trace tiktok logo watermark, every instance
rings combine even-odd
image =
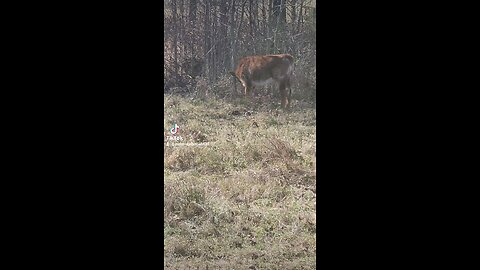
[[[179,125],[178,124],[174,122],[171,127],[164,131],[164,144],[167,146],[206,146],[210,144],[209,142],[205,142],[199,143],[195,142],[189,143],[183,143],[184,139],[180,134],[181,129]]]
[[[164,136],[165,140],[164,141],[168,143],[169,142],[176,142],[183,141],[183,138],[179,135],[179,131],[180,127],[175,123],[174,122],[172,128],[169,129],[171,135],[167,136],[166,137],[164,132]]]
[[[173,126],[170,130],[170,132],[173,136],[174,135],[178,132],[179,128],[177,124],[175,122]]]

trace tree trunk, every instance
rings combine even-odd
[[[230,22],[229,27],[230,31],[229,31],[230,53],[230,59],[228,60],[229,68],[230,66],[230,71],[234,71],[235,69],[235,44],[236,46],[235,37],[235,28],[236,30],[235,13],[236,10],[235,5],[235,0],[231,0],[230,9]],[[233,86],[232,90],[233,94],[233,96],[237,96],[236,85],[236,80],[233,76],[232,78]]]
[[[219,34],[221,38],[225,38],[228,37],[228,32],[227,26],[228,28],[228,3],[225,1],[221,1],[220,4],[220,29]],[[221,56],[222,54],[221,61],[222,61],[221,65],[221,69],[220,69],[222,73],[228,68],[229,68],[229,62],[228,64],[229,54],[226,52],[229,52],[229,40],[227,39],[226,38],[225,42],[221,42],[218,46]]]
[[[197,18],[197,0],[190,0],[189,5],[189,28],[190,36],[189,41],[190,53],[190,57],[195,57],[195,45],[196,41],[195,34],[195,29]]]
[[[291,0],[291,22],[292,28],[291,26],[292,31],[295,31],[295,25],[297,14],[296,10],[297,0]],[[295,34],[294,32],[291,34]]]
[[[178,30],[179,36],[179,41],[181,45],[180,56],[181,61],[183,62],[186,57],[185,58],[186,47],[185,36],[184,17],[184,0],[180,0],[179,8],[180,14],[180,18],[178,26],[179,26],[179,32]]]
[[[274,23],[277,23],[279,25],[285,25],[286,23],[286,0],[273,0],[273,11],[272,9],[273,16],[277,22]]]
[[[211,47],[210,32],[210,0],[205,0],[205,5],[204,32],[204,53],[206,62],[206,66],[207,76],[209,80],[210,82],[211,80],[211,56],[210,51],[209,51]]]
[[[252,44],[254,40],[254,20],[253,16],[254,16],[253,4],[253,0],[249,0],[249,8],[248,6],[249,14],[249,31],[250,37],[252,40]]]
[[[177,17],[177,9],[176,0],[172,0],[172,5],[173,25],[173,43],[174,57],[174,61],[173,61],[175,76],[179,75],[178,74],[178,59],[177,40],[177,22],[178,24]]]
[[[212,46],[213,46],[211,50],[212,58],[211,67],[212,65],[212,78],[216,80],[217,79],[218,69],[218,62],[217,58],[218,46],[218,33],[217,28],[218,30],[217,19],[217,7],[212,3],[211,7],[212,17],[211,38],[212,36]]]

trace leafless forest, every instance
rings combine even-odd
[[[226,74],[234,69],[239,58],[250,55],[258,55],[282,53],[287,53],[295,56],[295,89],[296,97],[310,99],[315,95],[316,24],[315,26],[316,14],[315,1],[308,0],[169,0],[164,2],[164,43],[165,63],[164,68],[166,93],[181,92],[209,91],[218,94],[229,95],[234,89],[230,84],[233,79]],[[196,85],[208,85],[208,89],[202,89]],[[216,86],[224,86],[217,89],[211,89]]]

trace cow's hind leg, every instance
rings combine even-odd
[[[280,93],[281,99],[281,105],[284,109],[288,107],[289,105],[288,94],[286,88],[286,82],[284,81],[282,81],[279,86]]]
[[[287,107],[290,108],[291,102],[291,91],[292,93],[290,79],[286,79],[285,84],[286,82],[286,88],[288,88],[288,94]],[[285,91],[287,91],[286,89]]]

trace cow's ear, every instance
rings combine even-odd
[[[228,73],[230,74],[235,77],[236,77],[236,76],[235,72],[231,71]]]

